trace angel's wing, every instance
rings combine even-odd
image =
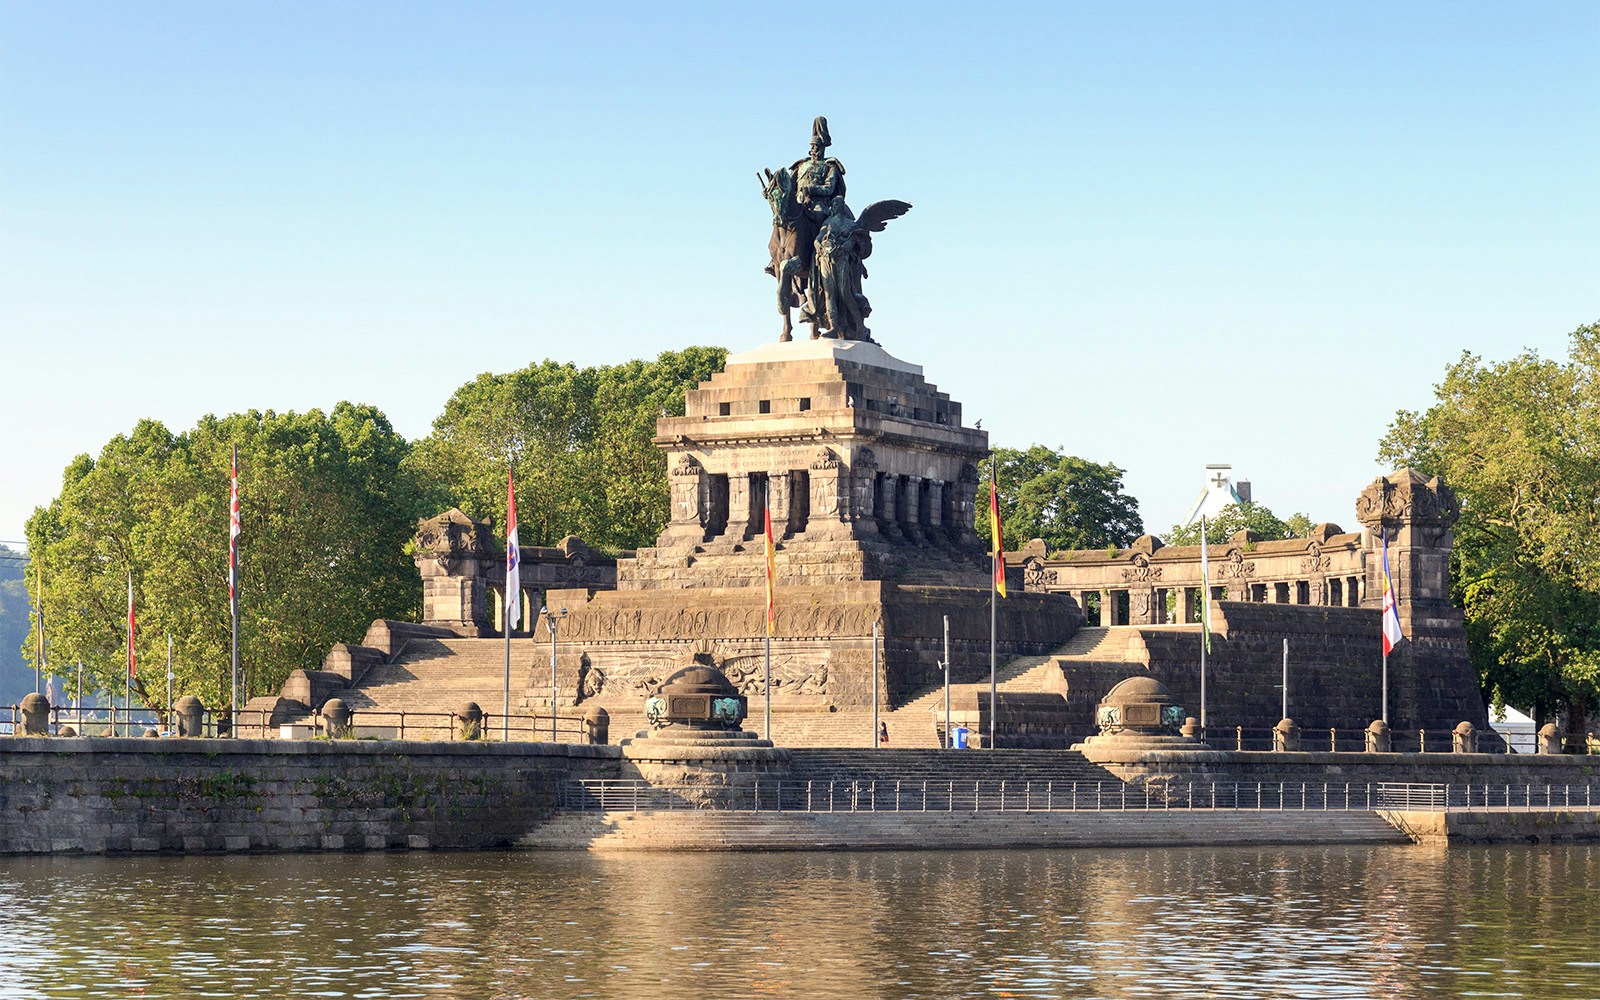
[[[898,200],[886,200],[870,204],[863,209],[856,221],[859,227],[870,232],[882,232],[888,222],[902,216],[912,208],[911,204]]]

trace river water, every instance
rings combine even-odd
[[[1224,997],[1341,998],[1401,996],[1600,998],[1600,846],[1510,848],[1331,847],[973,852],[650,855],[393,853],[360,855],[0,859],[0,997],[701,998],[740,997]]]

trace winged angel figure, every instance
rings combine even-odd
[[[862,281],[868,275],[863,261],[872,253],[872,234],[884,230],[888,222],[905,214],[912,206],[904,201],[886,200],[869,204],[858,217],[851,212],[843,197],[835,197],[817,234],[808,298],[817,325],[834,337],[850,340],[871,340],[865,321],[871,312],[870,305],[862,290]]]

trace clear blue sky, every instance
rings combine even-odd
[[[855,204],[895,196],[916,206],[877,240],[868,284],[876,338],[959,399],[1000,445],[1047,444],[1122,466],[1151,530],[1165,530],[1198,494],[1205,462],[1231,461],[1269,507],[1353,525],[1353,497],[1376,472],[1375,446],[1395,408],[1425,406],[1445,365],[1464,349],[1501,359],[1528,347],[1559,355],[1573,326],[1600,319],[1600,3],[875,5],[3,3],[0,28],[0,539],[19,538],[27,514],[55,494],[64,464],[149,415],[182,429],[206,412],[324,407],[346,398],[380,405],[406,436],[423,436],[452,389],[483,370],[506,371],[546,357],[601,364],[704,342],[745,350],[777,335],[772,279],[762,273],[770,221],[753,174],[803,156],[813,115],[827,114]]]

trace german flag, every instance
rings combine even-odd
[[[997,459],[992,465],[990,508],[992,535],[993,582],[995,591],[1002,597],[1006,596],[1005,566],[1000,515],[998,507],[997,490]]]

